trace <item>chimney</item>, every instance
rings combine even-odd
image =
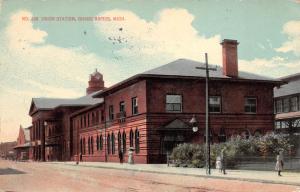
[[[221,44],[222,46],[223,65],[223,75],[231,77],[238,77],[238,60],[237,47],[239,43],[235,40],[228,39],[224,39]]]

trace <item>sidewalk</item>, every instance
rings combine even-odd
[[[236,180],[267,183],[280,184],[295,185],[300,186],[300,172],[283,172],[281,177],[277,176],[277,171],[264,171],[242,170],[226,170],[227,174],[223,175],[224,174],[218,172],[218,170],[212,169],[211,171],[211,175],[206,175],[206,170],[202,168],[191,168],[173,167],[169,167],[165,164],[135,164],[133,165],[125,163],[124,164],[104,162],[80,162],[79,165],[76,165],[76,162],[46,162],[53,164],[59,164],[73,166],[77,166],[99,168],[116,169],[137,171],[154,173],[167,174],[172,174],[192,176],[205,177],[221,179]]]

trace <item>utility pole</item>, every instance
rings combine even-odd
[[[199,69],[206,70],[206,100],[205,98],[206,102],[206,109],[205,124],[206,132],[205,130],[206,136],[206,174],[209,175],[211,174],[211,168],[210,163],[211,165],[210,152],[210,136],[209,119],[209,72],[210,70],[215,71],[216,71],[216,68],[209,68],[208,65],[208,57],[206,52],[205,54],[205,67],[196,67],[196,69]]]

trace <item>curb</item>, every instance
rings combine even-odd
[[[105,166],[97,165],[83,165],[77,164],[79,165],[73,164],[64,164],[62,165],[75,166],[87,167],[98,168],[108,169],[121,170],[127,171],[144,172],[148,173],[165,174],[180,175],[185,176],[189,176],[205,178],[217,179],[232,180],[245,181],[252,182],[256,182],[270,184],[280,184],[285,185],[300,186],[300,183],[292,182],[285,182],[279,181],[265,180],[246,178],[232,177],[220,176],[204,175],[181,173],[168,172],[154,171],[140,169],[132,168],[122,168]],[[54,163],[54,162],[50,164],[62,164],[60,163]]]

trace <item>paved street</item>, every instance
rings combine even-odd
[[[85,191],[89,192],[102,191],[185,191],[198,192],[211,191],[224,192],[228,191],[233,192],[247,191],[264,192],[274,192],[278,191],[291,192],[300,192],[300,186],[276,184],[270,184],[255,182],[228,180],[200,177],[176,175],[169,174],[149,173],[136,171],[78,166],[73,166],[61,163],[57,164],[49,163],[23,162],[15,162],[0,160],[0,192],[5,191],[24,192],[28,191],[32,192],[37,191]]]

